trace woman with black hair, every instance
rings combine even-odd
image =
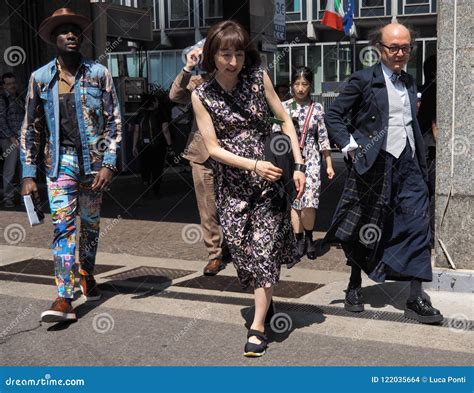
[[[306,165],[306,184],[303,196],[295,200],[292,206],[291,216],[294,231],[297,239],[298,251],[301,257],[306,254],[309,259],[316,259],[316,252],[312,237],[316,214],[319,203],[319,196],[321,184],[321,162],[320,153],[322,152],[326,162],[326,173],[329,179],[333,178],[335,174],[332,164],[330,144],[323,117],[324,113],[323,106],[319,103],[312,101],[311,94],[313,83],[313,71],[307,67],[300,66],[295,68],[291,77],[291,88],[293,97],[282,104],[295,124],[300,148]]]
[[[293,178],[298,196],[302,195],[305,183],[304,168],[295,130],[277,95],[267,74],[260,66],[260,56],[252,44],[248,34],[240,24],[232,21],[225,21],[213,26],[208,33],[203,51],[202,67],[213,76],[193,91],[192,100],[195,115],[207,149],[215,164],[214,168],[217,211],[238,277],[242,286],[254,286],[255,312],[243,354],[248,357],[262,356],[266,352],[267,342],[264,329],[265,319],[271,303],[273,288],[278,282],[281,264],[293,264],[298,260],[295,240],[292,231],[289,209],[283,209],[272,202],[277,190],[277,181],[282,177],[283,171],[264,158],[264,141],[271,134],[270,109],[283,121],[282,129],[291,141],[295,166]]]

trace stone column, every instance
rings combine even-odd
[[[474,24],[474,2],[470,0],[438,0],[437,106],[437,121],[440,135],[437,145],[436,184],[436,216],[435,263],[437,267],[464,269],[474,269],[474,135]]]

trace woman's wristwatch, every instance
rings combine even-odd
[[[295,163],[294,166],[294,171],[299,171],[305,173],[306,169],[306,165],[305,164]]]

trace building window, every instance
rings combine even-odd
[[[223,0],[205,0],[205,18],[222,18],[223,16]]]
[[[299,66],[303,66],[306,64],[305,53],[305,47],[303,46],[293,46],[291,49],[291,62],[293,70],[294,68]]]
[[[171,21],[182,20],[188,20],[189,18],[189,6],[188,1],[181,1],[183,0],[176,1],[172,1],[168,0],[168,2],[170,13],[170,19]]]
[[[364,17],[385,16],[386,14],[386,8],[385,4],[386,0],[360,0],[359,5],[359,13],[360,17]]]
[[[306,19],[306,1],[300,0],[286,0],[286,21],[289,22],[299,22]]]
[[[419,14],[430,13],[430,4],[431,0],[404,0],[403,13],[406,14]]]
[[[153,0],[153,26],[154,30],[159,30],[160,28],[160,13],[159,15],[160,7],[160,1],[162,0]]]
[[[138,7],[138,0],[122,0],[122,5],[136,8]]]
[[[366,8],[367,7],[383,7],[384,5],[384,0],[362,0],[362,7]]]
[[[138,0],[110,0],[110,3],[118,5],[132,7],[137,8],[138,6]],[[107,2],[104,0],[100,1],[103,2]]]
[[[181,57],[182,51],[162,51],[149,53],[148,83],[164,88],[165,90],[169,89],[171,85],[183,66]]]
[[[290,75],[290,63],[289,54],[290,46],[285,46],[283,47],[279,47],[275,55],[275,61],[276,65],[275,70],[275,83],[278,84],[289,85]]]
[[[301,0],[287,0],[286,3],[286,12],[289,13],[300,13],[301,11]]]
[[[347,79],[352,73],[352,51],[349,45],[340,45],[338,52],[338,68],[339,66],[338,75],[339,75],[338,80],[343,81]]]
[[[108,58],[108,68],[111,73],[112,77],[119,77],[119,73],[118,60],[117,55],[112,55],[111,53]]]
[[[313,73],[313,94],[321,94],[322,90],[321,89],[321,84],[323,80],[322,70],[321,53],[321,46],[311,45],[307,47],[307,66],[312,69]]]

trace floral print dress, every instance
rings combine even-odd
[[[253,172],[214,162],[214,171],[217,211],[227,244],[242,287],[269,287],[278,283],[281,265],[297,262],[296,245],[291,225],[289,211],[282,212],[272,205],[271,197],[275,190],[275,184],[265,180]],[[237,85],[231,92],[225,92],[214,78],[199,86],[195,91],[200,100],[212,118],[218,142],[222,148],[242,157],[262,160],[264,155],[264,137],[272,131],[271,124],[268,120],[270,113],[265,96],[263,78],[263,69],[259,68],[242,69]]]
[[[306,179],[305,191],[301,199],[295,200],[292,206],[294,209],[299,210],[306,208],[318,208],[321,183],[321,157],[320,152],[331,149],[328,134],[323,117],[324,113],[323,106],[319,103],[315,103],[314,108],[308,124],[308,129],[305,144],[302,152],[307,168],[305,173]],[[298,104],[293,98],[282,103],[285,109],[292,118],[297,118],[299,126],[299,130],[297,130],[298,140],[300,140],[306,118],[312,102],[302,105]]]

